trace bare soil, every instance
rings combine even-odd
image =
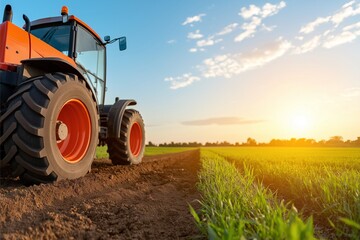
[[[196,188],[197,174],[199,167],[199,150],[164,155],[145,158],[141,164],[133,166],[113,166],[109,160],[105,159],[95,160],[91,173],[79,179],[62,181],[51,184],[23,187],[19,181],[6,176],[4,169],[0,177],[0,239],[158,239],[190,239],[199,238],[200,234],[189,211],[189,204],[198,210],[200,196]]]

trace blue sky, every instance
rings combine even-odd
[[[113,37],[127,36],[128,48],[125,52],[118,52],[116,46],[108,46],[108,82],[107,103],[111,103],[115,97],[136,99],[146,124],[147,140],[157,143],[168,141],[218,141],[243,142],[250,136],[259,141],[268,141],[274,138],[308,137],[318,140],[340,135],[347,139],[354,139],[360,135],[360,43],[360,1],[327,1],[323,0],[289,1],[224,1],[216,0],[200,1],[146,0],[110,1],[100,5],[98,1],[54,1],[35,0],[31,1],[1,1],[1,9],[7,3],[12,4],[14,12],[14,23],[22,26],[22,13],[26,14],[31,20],[60,14],[61,5],[67,5],[70,12],[89,24],[102,36],[109,35]]]

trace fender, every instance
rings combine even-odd
[[[135,100],[127,99],[123,100],[119,100],[117,101],[112,105],[106,105],[105,108],[106,110],[108,106],[110,106],[110,109],[108,115],[108,121],[107,128],[108,138],[120,138],[120,132],[121,128],[122,120],[126,107],[129,106],[135,105],[137,104]]]
[[[76,74],[79,78],[84,80],[88,88],[91,89],[94,99],[96,99],[96,95],[95,91],[91,85],[88,81],[78,69],[71,64],[64,60],[60,58],[49,57],[51,58],[35,58],[23,60],[21,62],[22,64],[18,72],[19,73],[18,78],[18,85],[25,81],[29,78],[40,76],[49,73],[61,72],[66,73]]]

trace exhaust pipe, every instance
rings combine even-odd
[[[6,5],[4,11],[3,22],[9,21],[12,22],[13,14],[11,5]]]
[[[24,27],[25,31],[30,32],[31,24],[29,19],[24,13],[23,18],[25,22],[25,26]]]

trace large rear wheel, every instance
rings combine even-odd
[[[37,183],[44,183],[62,179],[73,179],[83,176],[90,170],[94,157],[98,140],[98,115],[96,102],[91,91],[83,80],[78,79],[76,75],[57,73],[33,78],[22,84],[14,95],[9,98],[8,116],[4,121],[4,130],[13,126],[10,137],[4,142],[5,152],[11,151],[16,146],[16,152],[12,162],[14,175],[19,175],[26,184]]]
[[[131,109],[127,109],[124,113],[121,124],[120,138],[112,139],[107,139],[108,151],[111,160],[114,165],[126,165],[137,164],[141,162],[144,154],[145,146],[145,136],[144,123],[142,118],[139,112],[135,110]]]

